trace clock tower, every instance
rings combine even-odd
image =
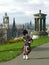
[[[9,16],[8,18],[7,13],[5,13],[5,16],[3,18],[3,28],[8,29],[9,27]]]

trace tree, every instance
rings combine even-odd
[[[2,27],[0,30],[0,44],[4,43],[5,39],[4,41],[4,35]]]

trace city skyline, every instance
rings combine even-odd
[[[26,23],[32,21],[33,24],[34,22],[34,18],[33,14],[40,12],[38,11],[41,10],[41,12],[47,14],[46,21],[47,24],[49,24],[48,20],[49,22],[49,0],[7,0],[9,1],[5,0],[0,0],[0,23],[2,23],[4,21],[2,20],[5,13],[6,11],[9,17],[9,22],[10,24],[13,23],[13,18],[15,17],[16,24],[21,24]]]

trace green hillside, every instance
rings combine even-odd
[[[21,42],[9,43],[2,45],[0,45],[0,62],[1,62],[5,61],[10,60],[16,57],[22,53],[23,41],[19,41]],[[38,39],[33,40],[31,44],[31,47],[34,48],[38,46],[46,43],[49,42],[49,37],[48,36],[46,37],[42,37]]]

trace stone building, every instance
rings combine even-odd
[[[10,40],[11,39],[15,39],[13,38],[18,37],[22,36],[23,26],[20,25],[16,26],[15,22],[15,18],[13,18],[13,25],[11,25],[13,26],[9,25],[9,17],[6,12],[5,15],[3,17],[3,23],[4,24],[0,25],[0,43],[2,43],[3,42],[4,44],[4,41]]]
[[[2,27],[4,35],[3,37],[5,38],[5,41],[9,39],[9,18],[6,12],[4,17],[3,15],[3,27]]]
[[[6,12],[4,17],[3,15],[3,28],[9,29],[9,18]]]

